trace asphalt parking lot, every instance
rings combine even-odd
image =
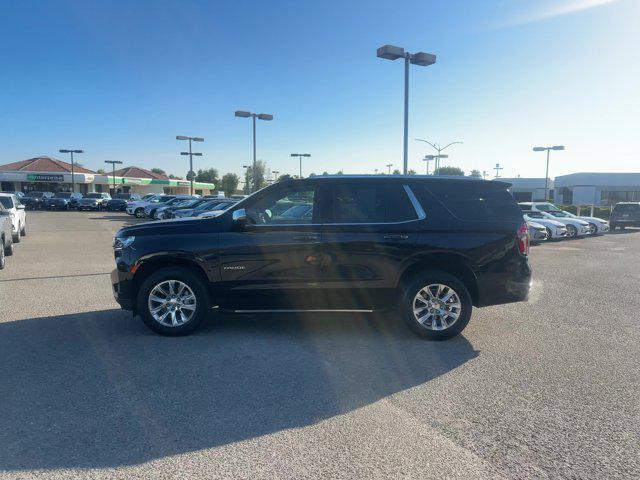
[[[640,230],[611,233],[605,236],[546,244],[531,249],[534,283],[530,302],[477,310],[463,336],[447,342],[427,342],[412,335],[395,315],[214,316],[211,322],[192,337],[166,338],[153,334],[112,300],[108,274],[113,267],[111,243],[114,232],[132,218],[120,213],[28,212],[29,232],[0,274],[0,478],[8,478],[373,478],[640,478]]]

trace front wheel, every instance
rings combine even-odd
[[[420,275],[411,281],[405,286],[402,296],[400,308],[404,321],[413,332],[421,337],[433,340],[446,340],[458,335],[466,326],[471,318],[472,308],[472,302],[470,294],[464,284],[456,277],[445,272],[433,271]]]
[[[589,223],[589,233],[590,235],[594,235],[598,233],[598,230],[596,224],[592,223]]]
[[[8,244],[8,246],[5,242],[4,247],[4,252],[5,256],[9,256],[13,255],[14,251],[14,244],[11,240]]]
[[[18,223],[18,227],[15,234],[12,234],[12,237],[13,243],[20,243],[21,239],[20,232],[22,228],[20,223],[19,225]]]
[[[22,236],[26,236],[27,234],[26,224],[25,223],[22,227],[21,232],[20,230],[20,235]]]
[[[143,208],[139,208],[135,210],[134,215],[135,217],[140,219],[144,218],[144,210]]]
[[[153,331],[162,335],[171,336],[188,335],[195,331],[211,312],[211,305],[208,290],[204,281],[197,274],[186,268],[178,267],[167,267],[159,270],[150,275],[142,284],[138,292],[137,301],[137,309],[145,325]]]
[[[1,241],[0,244],[0,270],[4,269],[6,265],[6,261],[4,247],[4,241]]]
[[[567,225],[567,237],[570,238],[576,238],[577,236],[577,229],[575,226],[571,225]]]

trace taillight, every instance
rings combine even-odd
[[[526,222],[519,227],[517,234],[517,239],[518,249],[520,253],[525,256],[528,256],[530,247],[529,236],[528,228]]]

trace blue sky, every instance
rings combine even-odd
[[[84,148],[83,165],[93,169],[104,167],[104,160],[122,160],[125,164],[160,168],[184,176],[188,167],[176,134],[205,136],[196,168],[213,167],[238,173],[251,159],[251,121],[232,116],[237,109],[274,114],[273,122],[258,122],[258,154],[273,170],[297,174],[297,163],[288,154],[299,151],[312,153],[303,173],[342,170],[346,173],[372,172],[388,163],[402,166],[402,63],[376,59],[376,47],[388,43],[437,54],[437,63],[427,68],[412,67],[410,93],[410,140],[417,137],[444,144],[460,139],[464,144],[451,147],[447,164],[490,172],[497,161],[504,167],[503,176],[544,176],[544,157],[531,151],[533,145],[565,144],[567,150],[553,155],[551,175],[581,171],[640,171],[640,35],[637,26],[640,15],[640,1],[616,0],[354,1],[108,1],[37,1],[3,2],[0,18],[0,164],[41,155],[59,156],[58,148]],[[431,152],[426,144],[410,141],[410,167],[424,173],[423,155]]]

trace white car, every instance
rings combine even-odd
[[[567,236],[567,226],[559,221],[547,218],[542,212],[532,211],[525,211],[523,217],[528,222],[534,222],[543,225],[546,229],[549,239],[561,239]]]
[[[540,212],[545,218],[563,223],[567,229],[567,238],[574,238],[589,235],[590,233],[590,228],[588,223],[578,219],[572,218],[563,212],[561,211],[550,211],[548,212]]]
[[[607,220],[596,217],[582,216],[578,216],[566,211],[560,209],[552,203],[546,202],[524,202],[519,204],[521,208],[552,213],[553,212],[564,212],[564,218],[572,218],[581,220],[587,222],[589,225],[591,234],[600,234],[608,232],[610,228],[609,223]]]
[[[15,194],[10,194],[0,193],[0,202],[6,211],[7,210],[12,221],[12,235],[14,243],[19,243],[22,236],[26,236],[26,217],[25,206],[21,204],[18,198]]]
[[[144,197],[138,201],[129,203],[126,208],[126,212],[131,215],[134,215],[139,218],[144,218],[144,208],[157,198],[163,196],[159,194],[149,194]]]

